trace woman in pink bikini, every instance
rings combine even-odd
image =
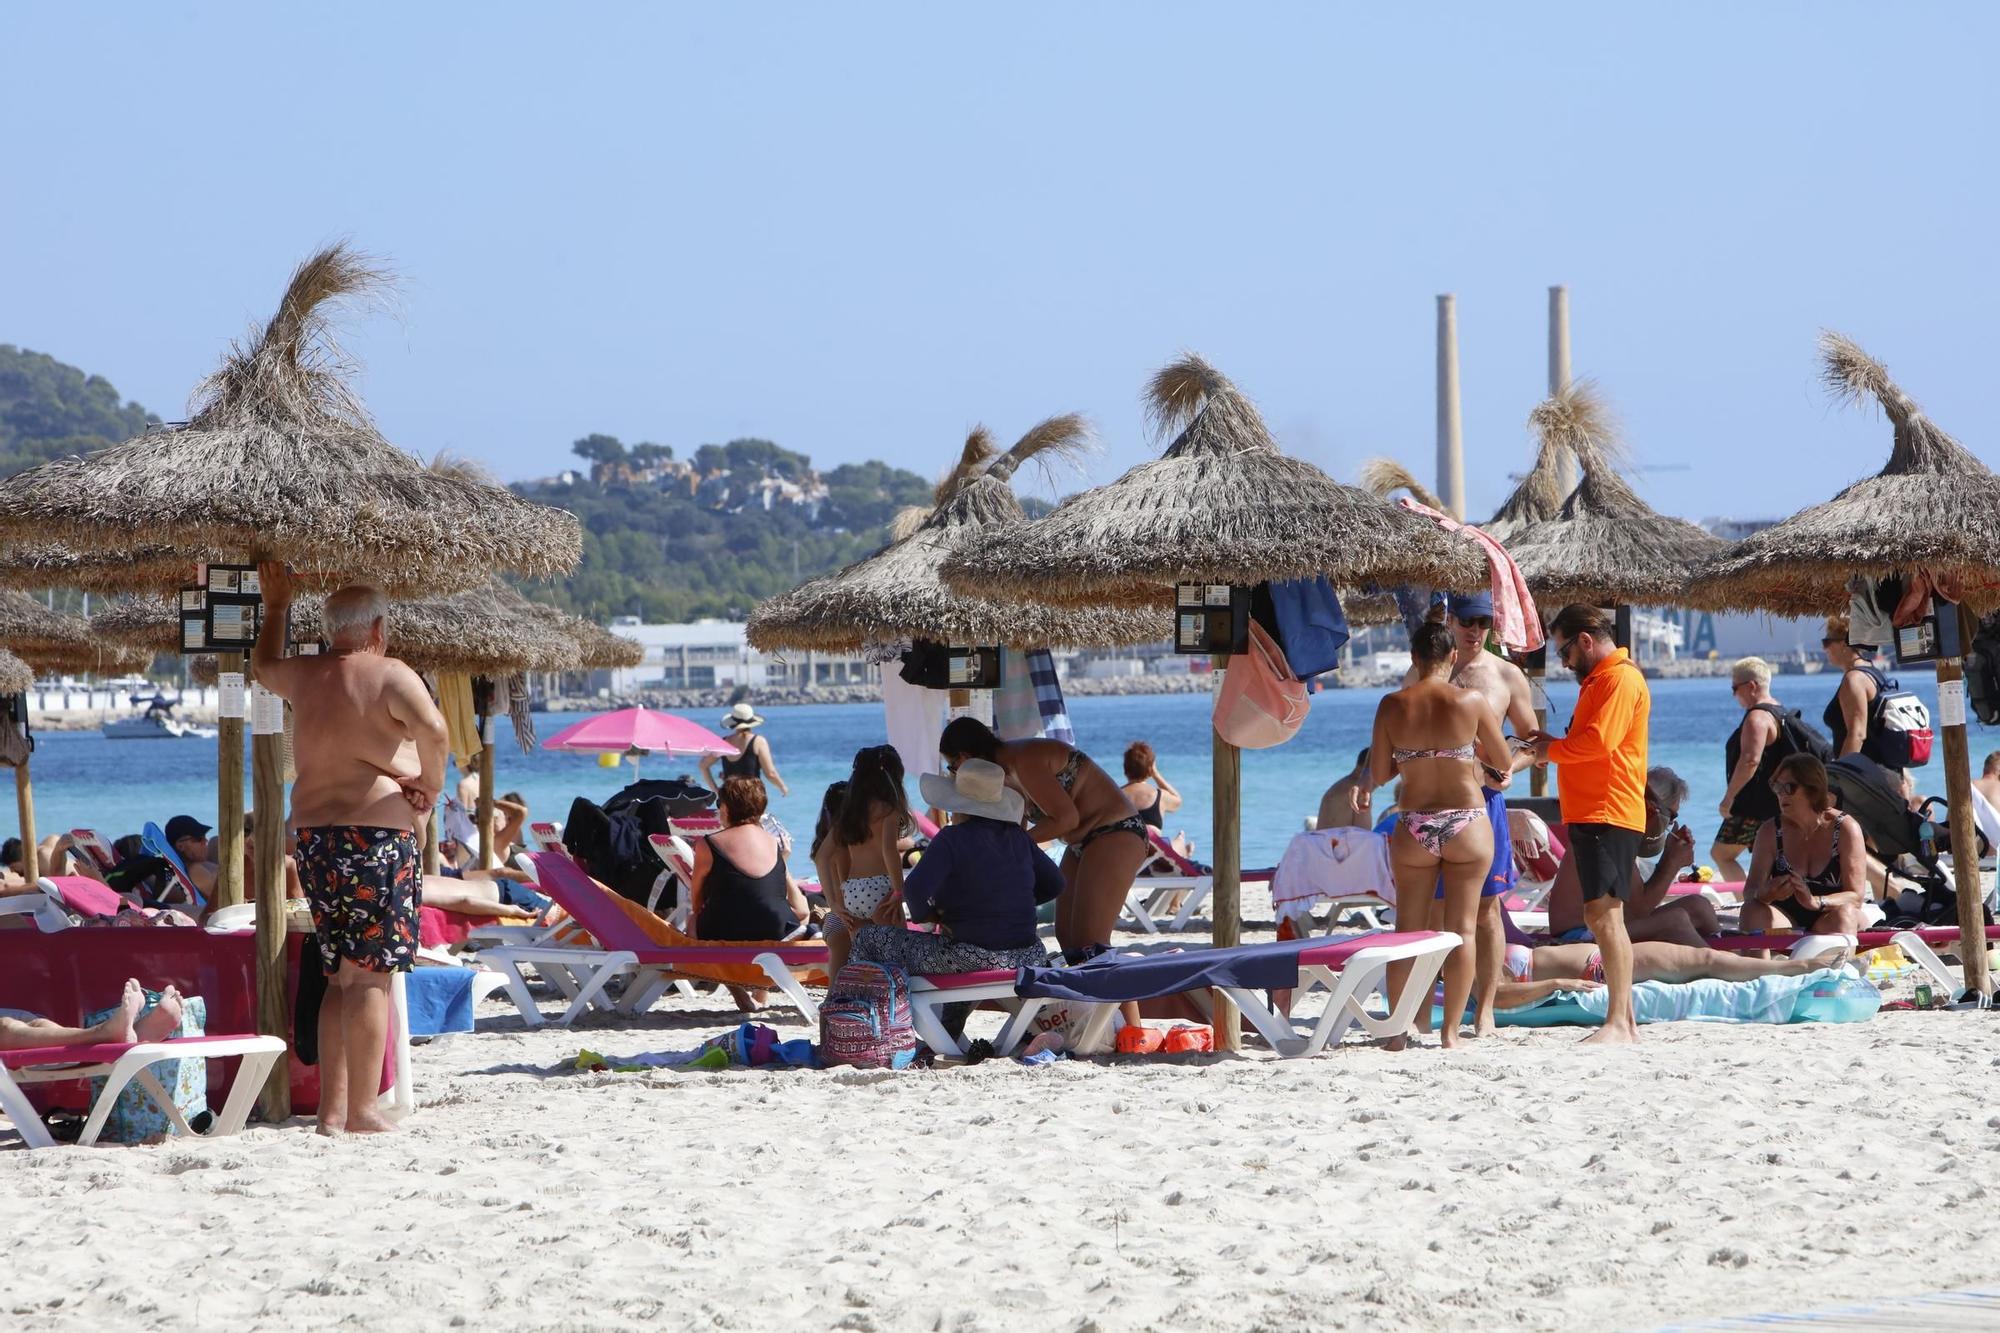
[[[1432,621],[1419,627],[1410,640],[1415,679],[1382,699],[1374,721],[1368,790],[1400,777],[1400,818],[1390,843],[1390,858],[1397,889],[1396,924],[1398,930],[1444,929],[1496,952],[1489,973],[1497,977],[1504,937],[1487,942],[1476,931],[1481,889],[1493,858],[1493,831],[1486,814],[1481,769],[1498,788],[1508,785],[1511,756],[1498,719],[1479,693],[1454,687],[1449,677],[1456,647],[1449,629]],[[1463,1014],[1474,983],[1476,950],[1462,945],[1450,954],[1443,968],[1446,1014]],[[1494,1031],[1492,996],[1487,995],[1476,1016],[1475,1035]],[[1389,968],[1390,990],[1399,996],[1411,970],[1407,964]],[[1459,1025],[1447,1022],[1441,1037],[1445,1047],[1457,1045]],[[1420,1027],[1427,1027],[1428,1006],[1420,1006]],[[1406,1039],[1398,1035],[1390,1044],[1398,1049]],[[1441,880],[1444,897],[1433,903]]]

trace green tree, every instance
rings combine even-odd
[[[616,437],[595,433],[573,442],[571,453],[595,464],[608,464],[623,461],[627,458],[626,448]]]

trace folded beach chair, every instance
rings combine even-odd
[[[649,910],[655,910],[668,881],[679,885],[674,908],[667,918],[678,930],[687,931],[692,917],[694,872],[692,846],[680,830],[686,821],[669,820],[674,833],[648,835],[648,844],[667,868],[668,877],[656,886],[646,905]]]
[[[482,960],[501,971],[524,1022],[535,1027],[545,1021],[527,987],[524,969],[532,968],[570,1001],[558,1022],[566,1026],[592,1007],[628,1014],[640,1013],[677,981],[688,976],[777,989],[813,1020],[818,1008],[804,990],[800,973],[824,975],[826,953],[824,944],[698,942],[662,946],[634,914],[645,912],[638,903],[627,906],[562,855],[535,853],[538,886],[596,940],[597,948],[549,946],[504,947],[482,953]],[[620,1000],[612,1002],[605,989],[619,977],[627,978]]]
[[[567,856],[568,852],[562,841],[562,825],[553,822],[537,821],[529,824],[528,831],[538,851],[554,853]]]
[[[1105,954],[1077,967],[1023,969],[1016,990],[1022,997],[1109,1005],[1210,989],[1224,990],[1274,1052],[1287,1057],[1317,1054],[1356,1025],[1385,1038],[1406,1031],[1421,1004],[1427,1004],[1446,956],[1462,942],[1453,932],[1370,933],[1148,955]],[[1282,990],[1300,992],[1321,986],[1331,993],[1320,1019],[1303,1027],[1273,1008],[1267,992]],[[1402,995],[1388,995],[1386,968],[1401,961],[1413,964]],[[1387,1014],[1377,1016],[1364,1003],[1378,990],[1385,996]]]
[[[37,891],[0,897],[0,917],[25,916],[33,922],[37,930],[46,933],[64,930],[76,923],[60,903],[43,891]]]
[[[95,1099],[78,1143],[88,1145],[96,1141],[121,1092],[134,1080],[161,1109],[177,1135],[193,1135],[174,1100],[150,1070],[159,1061],[189,1058],[243,1057],[225,1104],[208,1133],[211,1138],[239,1133],[272,1064],[287,1051],[285,1041],[273,1036],[232,1035],[181,1038],[147,1043],[59,1046],[0,1052],[0,1106],[29,1148],[47,1148],[56,1144],[22,1090],[23,1085],[101,1076],[107,1080]]]

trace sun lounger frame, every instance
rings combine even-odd
[[[102,1076],[107,1080],[95,1099],[78,1142],[83,1145],[95,1144],[120,1094],[133,1081],[161,1108],[176,1135],[195,1136],[172,1097],[152,1072],[152,1065],[169,1059],[242,1057],[226,1101],[206,1137],[230,1136],[240,1132],[273,1063],[287,1051],[286,1043],[278,1037],[238,1035],[182,1038],[126,1045],[98,1045],[42,1048],[4,1053],[0,1061],[0,1104],[28,1148],[45,1148],[57,1145],[22,1090],[24,1085]],[[407,1087],[407,1076],[398,1085]]]

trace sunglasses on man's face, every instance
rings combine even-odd
[[[1797,793],[1800,789],[1800,784],[1796,782],[1778,780],[1774,780],[1769,784],[1772,791],[1781,798],[1789,797]]]
[[[1660,801],[1649,791],[1644,798],[1647,806],[1663,813],[1670,824],[1678,821],[1679,811],[1679,806],[1668,807]]]

